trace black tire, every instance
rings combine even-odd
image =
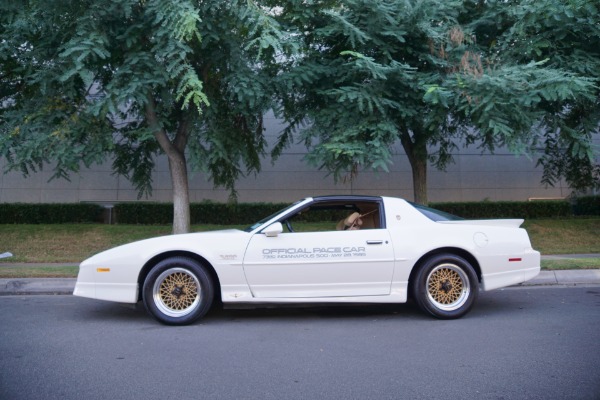
[[[143,301],[147,311],[157,320],[168,325],[184,325],[189,324],[203,317],[211,307],[214,296],[214,289],[213,282],[203,266],[195,260],[184,257],[174,257],[160,261],[150,272],[143,283]]]
[[[474,269],[469,262],[458,256],[450,254],[442,254],[431,257],[422,264],[411,283],[415,300],[420,308],[424,311],[439,319],[458,319],[468,313],[473,306],[479,292],[478,279]]]

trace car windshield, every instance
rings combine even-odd
[[[410,204],[428,218],[434,221],[452,221],[463,220],[465,219],[445,212],[428,207],[418,204],[410,202]]]
[[[264,218],[257,222],[244,229],[245,232],[250,232],[257,228],[268,221],[269,220],[289,209],[290,209],[295,206],[303,200],[299,200],[292,204],[287,207],[272,214],[265,218]]]

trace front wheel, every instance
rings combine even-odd
[[[440,319],[451,319],[460,318],[470,311],[478,295],[478,280],[474,269],[464,258],[450,254],[433,256],[421,266],[412,282],[412,289],[417,303],[422,310]]]
[[[194,260],[186,257],[172,257],[159,262],[149,273],[143,284],[143,302],[148,312],[157,320],[168,325],[184,325],[192,323],[206,314],[210,308],[214,297],[214,288],[210,277],[203,266]]]

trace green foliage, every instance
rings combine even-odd
[[[112,160],[115,173],[129,177],[141,195],[150,193],[154,157],[161,152],[208,173],[216,186],[228,187],[235,198],[235,182],[240,176],[260,172],[260,159],[266,152],[262,115],[270,109],[289,123],[271,154],[276,158],[286,146],[299,138],[310,150],[307,160],[344,180],[364,168],[386,170],[400,141],[414,170],[425,180],[427,163],[443,170],[453,159],[453,153],[462,146],[478,145],[485,152],[504,145],[514,152],[538,155],[547,185],[564,178],[576,189],[600,184],[597,150],[592,144],[600,121],[600,25],[598,4],[584,0],[520,0],[516,1],[406,0],[223,1],[97,0],[37,2],[29,1],[0,3],[0,156],[6,159],[7,170],[20,170],[25,176],[50,164],[56,178],[66,178],[81,167]],[[417,199],[426,203],[426,182],[415,182]]]
[[[422,35],[424,31],[435,31],[437,23],[448,8],[442,4],[439,11],[429,13],[421,7],[394,1],[375,2],[361,1],[346,1],[343,6],[336,2],[299,2],[288,2],[282,15],[291,17],[287,21],[290,30],[295,31],[305,50],[301,58],[290,60],[287,75],[281,77],[286,117],[292,126],[280,137],[282,146],[294,135],[294,128],[306,122],[308,126],[299,134],[311,151],[307,158],[310,163],[332,172],[335,179],[346,178],[361,168],[387,169],[392,157],[392,145],[398,138],[398,121],[417,117],[420,98],[413,94],[418,82],[415,66],[409,65],[414,56],[414,46],[421,46],[413,38]],[[423,12],[428,22],[418,19]],[[300,13],[307,18],[295,18]]]
[[[112,159],[114,172],[128,177],[142,195],[150,193],[155,156],[160,153],[184,155],[188,145],[192,167],[210,173],[216,185],[233,189],[238,176],[260,170],[260,156],[264,154],[262,115],[274,105],[270,80],[277,72],[274,56],[290,47],[267,5],[254,1],[234,1],[86,0],[75,2],[60,0],[47,3],[31,0],[14,4],[4,1],[0,7],[0,127],[0,156],[7,158],[7,170],[20,169],[25,176],[49,165],[55,170],[55,177],[65,178],[82,167]],[[158,141],[159,135],[169,140]]]
[[[426,170],[427,163],[444,170],[459,147],[475,145],[488,152],[504,146],[515,153],[537,156],[540,148],[545,149],[538,163],[544,167],[544,183],[551,184],[564,177],[575,188],[593,185],[600,177],[594,165],[592,138],[599,124],[598,84],[600,29],[597,6],[583,0],[568,2],[555,0],[485,1],[350,1],[287,2],[282,16],[290,31],[302,42],[305,50],[300,57],[291,58],[280,81],[284,95],[284,115],[290,126],[281,136],[273,155],[277,156],[305,124],[309,126],[299,136],[311,150],[307,160],[333,173],[336,178],[351,176],[360,169],[387,169],[395,144],[400,141],[414,170]],[[426,193],[417,193],[419,185],[414,181],[417,198],[426,203]]]
[[[486,7],[480,8],[481,17],[471,23],[482,46],[489,50],[488,59],[489,70],[501,70],[500,66],[508,60],[515,65],[533,66],[530,71],[524,71],[522,84],[509,87],[523,111],[518,111],[509,120],[511,127],[518,126],[515,121],[524,120],[519,115],[532,108],[539,113],[533,130],[525,131],[526,125],[522,127],[522,147],[531,147],[540,157],[538,163],[544,170],[542,182],[551,186],[564,177],[574,190],[600,186],[600,166],[597,158],[600,152],[593,144],[593,136],[597,137],[600,120],[600,17],[599,4],[585,0],[562,1],[552,0],[523,0],[508,8],[503,1],[486,2]]]

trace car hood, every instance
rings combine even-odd
[[[83,261],[81,265],[88,264],[95,264],[109,261],[112,263],[127,260],[126,262],[146,260],[153,257],[155,255],[169,251],[187,251],[203,255],[210,257],[210,254],[215,251],[221,246],[229,244],[230,246],[236,243],[240,244],[244,247],[250,234],[241,230],[233,229],[223,230],[173,235],[157,237],[138,241],[122,245],[99,253]]]

